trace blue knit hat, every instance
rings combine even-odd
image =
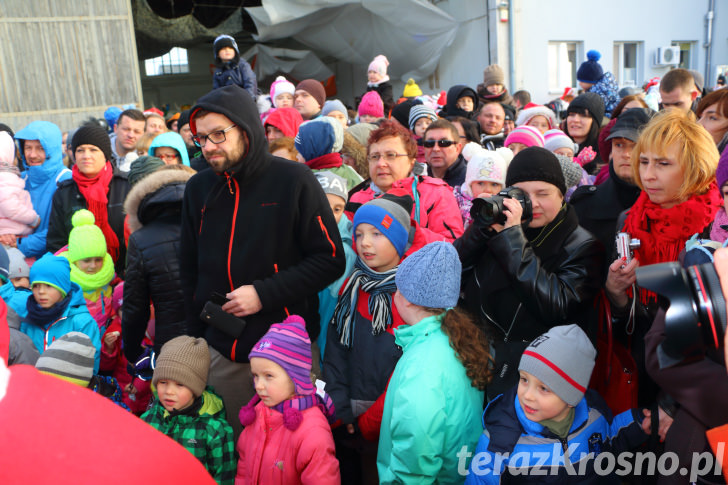
[[[411,226],[410,217],[412,199],[408,196],[401,196],[390,194],[385,194],[381,197],[370,201],[360,207],[355,214],[353,222],[354,232],[354,240],[356,240],[356,228],[359,224],[368,223],[375,227],[385,235],[396,249],[401,258],[409,246],[409,238]],[[404,206],[409,204],[409,210]]]
[[[577,81],[591,84],[595,84],[603,77],[603,70],[598,61],[601,57],[601,53],[595,50],[591,50],[587,52],[587,60],[581,64],[577,72]]]
[[[9,258],[8,254],[6,250],[2,244],[0,244],[0,281],[3,283],[8,281],[9,275]]]
[[[456,306],[459,298],[462,267],[457,251],[451,243],[437,241],[426,245],[406,258],[399,266],[395,279],[398,290],[410,303],[429,308],[450,308]]]
[[[303,157],[307,162],[327,154],[340,151],[343,145],[343,127],[340,122],[330,117],[325,116],[313,120],[302,123],[299,127],[299,131],[294,140],[295,148]]]
[[[70,265],[68,259],[60,256],[55,256],[50,253],[46,253],[32,265],[30,272],[30,281],[31,287],[37,283],[43,283],[53,287],[60,291],[64,298],[71,289],[70,270]]]

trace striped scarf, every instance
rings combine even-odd
[[[335,326],[339,338],[339,342],[347,348],[351,348],[353,343],[352,339],[354,320],[354,314],[356,310],[359,289],[369,294],[368,307],[369,312],[372,316],[372,335],[378,335],[387,329],[393,322],[392,307],[392,295],[396,290],[395,277],[398,266],[382,273],[374,271],[367,266],[361,259],[357,258],[354,271],[347,282],[345,287],[337,302],[332,319],[331,324]]]
[[[309,395],[297,395],[274,406],[271,408],[285,415],[286,409],[294,409],[298,411],[302,411],[315,406],[319,408],[327,419],[331,425],[335,420],[335,408],[332,398],[324,392],[322,396],[316,393]]]

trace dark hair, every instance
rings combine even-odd
[[[513,93],[512,97],[514,101],[517,100],[521,102],[522,107],[531,102],[531,97],[530,93],[526,90],[520,90]]]
[[[135,121],[142,121],[146,122],[146,119],[142,111],[135,109],[127,109],[120,114],[117,120],[117,125],[121,124],[121,120],[125,116]]]
[[[625,106],[632,101],[636,101],[640,102],[643,108],[650,108],[641,96],[636,94],[634,95],[629,95],[624,97],[613,111],[610,119],[616,119],[623,111]]]
[[[667,93],[671,92],[676,89],[680,88],[687,92],[691,92],[695,86],[695,80],[692,74],[688,70],[679,68],[668,71],[660,81],[660,91]]]
[[[400,138],[402,142],[408,157],[412,160],[416,159],[417,147],[416,143],[412,137],[410,131],[397,122],[389,120],[384,120],[379,127],[371,132],[368,140],[367,151],[368,156],[371,144],[375,143],[382,139],[390,137],[396,137]]]
[[[444,129],[449,130],[455,142],[459,142],[459,134],[456,127],[452,123],[446,119],[442,118],[438,118],[438,119],[431,123],[426,129],[423,138],[426,137],[428,132],[434,129]]]
[[[452,123],[459,123],[463,128],[464,133],[466,138],[465,142],[473,142],[480,143],[480,138],[478,132],[478,127],[477,123],[464,117],[460,116],[450,116],[445,118]]]

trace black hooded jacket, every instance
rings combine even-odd
[[[475,90],[465,85],[455,85],[450,88],[447,93],[447,102],[445,108],[440,113],[440,117],[451,116],[461,116],[469,119],[473,119],[477,116],[478,110],[478,97]],[[473,99],[473,111],[467,112],[456,106],[459,99],[468,96]]]
[[[191,129],[196,134],[195,111],[200,109],[223,114],[248,135],[248,147],[241,161],[226,172],[218,174],[211,169],[203,170],[189,180],[184,194],[180,250],[181,272],[187,315],[192,327],[199,324],[199,315],[213,292],[225,294],[244,285],[253,285],[261,301],[262,311],[244,318],[248,325],[237,338],[230,337],[210,325],[205,330],[205,337],[212,346],[232,361],[246,362],[249,351],[273,323],[281,322],[290,314],[299,314],[305,319],[311,341],[319,335],[319,322],[317,293],[339,277],[345,270],[345,257],[337,226],[325,195],[313,173],[306,165],[288,161],[269,154],[264,131],[254,101],[237,86],[227,86],[211,92],[199,99],[192,111]]]

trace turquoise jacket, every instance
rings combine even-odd
[[[9,281],[0,286],[0,296],[10,308],[11,308],[23,319],[27,314],[27,308],[26,306],[27,298],[33,293],[29,290],[24,288],[16,289],[12,283]]]
[[[40,217],[40,224],[33,233],[21,239],[18,244],[18,249],[27,257],[39,257],[46,253],[46,240],[53,196],[59,183],[72,177],[72,171],[63,165],[62,133],[56,125],[47,121],[34,121],[16,133],[15,139],[21,141],[21,149],[20,153],[24,169],[22,176],[25,180],[25,188],[30,194],[33,207]],[[27,165],[22,149],[24,140],[38,140],[45,151],[46,159],[42,165],[34,166]]]
[[[189,158],[187,148],[181,135],[175,132],[166,132],[160,134],[154,138],[148,150],[148,155],[155,156],[155,151],[157,147],[169,147],[174,149],[179,153],[182,164],[190,166]]]
[[[464,447],[473,450],[482,432],[481,418],[485,393],[472,386],[465,369],[450,345],[448,336],[441,330],[441,316],[431,316],[412,326],[403,325],[395,330],[396,343],[403,347],[403,354],[396,366],[388,387],[385,401],[378,449],[377,466],[381,484],[397,483],[412,484],[438,483],[442,484],[463,483],[468,463],[462,463],[459,471],[459,453]]]
[[[20,330],[30,337],[41,355],[54,340],[70,332],[75,331],[83,333],[89,337],[96,349],[94,368],[94,375],[98,374],[100,361],[101,339],[98,325],[88,311],[82,290],[78,284],[72,282],[71,285],[69,305],[59,319],[53,322],[31,322],[25,317],[21,323]]]

